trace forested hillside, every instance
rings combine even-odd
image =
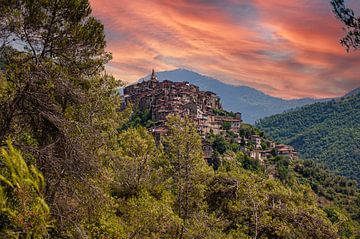
[[[143,117],[134,117],[132,107],[120,112],[121,98],[117,91],[123,83],[104,73],[104,67],[111,57],[105,50],[106,45],[103,25],[91,15],[90,3],[86,0],[72,0],[42,1],[23,0],[19,1],[0,1],[0,37],[3,43],[0,53],[5,60],[0,76],[0,238],[74,238],[78,239],[158,238],[201,239],[270,238],[316,238],[320,239],[359,238],[359,193],[354,182],[341,177],[334,179],[328,172],[302,161],[290,161],[285,158],[277,157],[262,163],[229,146],[221,137],[213,139],[212,144],[218,145],[218,165],[209,164],[204,160],[201,139],[192,121],[187,117],[171,116],[166,119],[167,134],[158,143],[148,130],[140,125],[150,126],[145,113]],[[247,126],[241,130],[263,135],[257,129]]]
[[[341,174],[356,179],[359,183],[360,179],[360,94],[354,94],[343,98],[324,103],[318,103],[297,109],[281,114],[262,119],[257,124],[266,134],[279,141],[292,145],[300,152],[302,157],[324,163],[332,170]]]

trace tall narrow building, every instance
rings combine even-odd
[[[154,70],[153,68],[150,81],[154,82],[158,82],[157,76],[156,75]]]

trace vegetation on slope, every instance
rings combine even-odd
[[[105,191],[111,199],[110,201],[94,201],[93,206],[105,208],[101,203],[106,203],[107,210],[90,220],[83,221],[81,225],[83,235],[93,238],[206,238],[290,238],[294,237],[319,238],[354,238],[359,232],[359,226],[342,207],[330,200],[325,204],[318,206],[318,199],[302,176],[292,169],[298,166],[279,161],[287,159],[278,158],[264,167],[257,163],[255,167],[249,167],[242,154],[229,151],[223,154],[222,163],[216,172],[207,165],[202,157],[201,140],[190,120],[173,117],[168,121],[169,132],[164,141],[164,147],[156,146],[154,139],[146,129],[141,127],[127,129],[118,134],[116,148],[101,170],[106,170],[111,178]],[[52,237],[63,236],[59,230],[48,230]],[[273,174],[276,178],[270,179],[266,171],[274,167]],[[68,237],[80,236],[76,231],[68,234]],[[346,192],[355,197],[357,190]],[[10,222],[4,221],[7,228],[13,226]],[[286,165],[286,174],[281,172],[284,165]],[[21,213],[31,212],[35,209],[29,209]],[[317,174],[310,173],[315,179]],[[345,190],[339,190],[345,195]],[[344,183],[349,187],[350,183]]]
[[[191,121],[186,118],[170,117],[167,124],[169,131],[160,144],[156,144],[152,135],[138,124],[146,122],[146,114],[138,119],[131,117],[129,111],[119,112],[120,97],[117,93],[120,82],[101,72],[109,57],[104,51],[105,45],[103,27],[100,22],[92,17],[89,2],[85,0],[24,1],[2,1],[0,11],[0,36],[6,44],[9,36],[23,43],[25,49],[14,49],[9,45],[2,49],[6,58],[4,70],[0,71],[0,146],[3,152],[0,158],[0,235],[5,238],[236,238],[354,238],[359,235],[359,226],[343,208],[333,210],[319,206],[317,197],[307,182],[291,180],[291,167],[286,174],[286,164],[282,164],[281,177],[267,172],[258,162],[251,163],[240,154],[225,150],[221,156],[221,163],[216,171],[203,160],[201,139]],[[128,122],[135,121],[134,126]]]
[[[50,210],[44,199],[44,194],[45,184],[43,175],[34,166],[28,167],[28,166],[19,152],[8,142],[8,150],[2,149],[0,158],[3,165],[0,169],[0,238],[17,238],[20,236],[24,238],[33,238],[46,237],[48,234],[48,230],[51,226],[50,215]]]
[[[327,213],[334,210],[340,212],[342,211],[355,221],[360,222],[360,206],[359,202],[360,196],[356,182],[345,177],[336,175],[323,166],[312,161],[304,160],[299,160],[291,161],[285,158],[280,157],[276,157],[268,162],[266,169],[269,173],[280,179],[284,183],[289,186],[292,187],[294,181],[305,185],[309,185],[313,191],[317,194],[319,204],[324,210]],[[329,218],[333,220],[335,218]]]
[[[218,135],[211,135],[209,140],[214,150],[218,160],[214,160],[217,164],[230,154],[235,154],[234,158],[239,162],[242,168],[257,173],[262,173],[270,177],[274,177],[278,179],[286,185],[292,187],[294,182],[305,185],[309,185],[313,192],[317,194],[319,205],[326,210],[333,210],[333,206],[340,208],[354,220],[359,222],[360,210],[360,196],[356,181],[342,176],[336,175],[323,165],[309,160],[291,160],[285,157],[277,156],[263,163],[249,157],[231,144],[231,138],[226,139],[222,136]],[[264,133],[252,125],[242,124],[240,131],[240,135],[244,136],[255,135],[262,137],[262,141],[265,141]]]
[[[360,181],[360,129],[360,94],[359,94],[324,103],[318,103],[266,118],[259,121],[256,125],[260,128],[268,135],[280,142],[284,142],[293,146],[300,152],[302,157],[306,159],[311,159],[325,164],[333,171]]]

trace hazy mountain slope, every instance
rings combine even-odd
[[[183,69],[175,69],[177,70],[158,72],[157,74],[160,81],[167,79],[173,81],[187,81],[199,86],[203,90],[208,90],[213,92],[220,96],[223,106],[226,110],[237,111],[241,112],[245,121],[245,122],[252,123],[261,118],[283,112],[292,108],[298,107],[324,100],[319,100],[306,98],[293,100],[285,100],[267,95],[260,91],[250,87],[244,86],[235,86],[223,83],[213,78],[198,74],[198,73]],[[140,80],[150,78],[148,76]]]
[[[360,87],[358,88],[357,88],[351,91],[344,95],[344,97],[347,97],[359,94],[360,92]]]
[[[290,144],[297,148],[301,154],[303,158],[312,159],[323,162],[331,169],[341,174],[355,178],[360,182],[360,93],[323,103],[318,103],[287,112],[262,119],[257,125],[269,135],[279,141]]]

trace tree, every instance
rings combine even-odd
[[[150,190],[150,186],[161,183],[152,181],[157,177],[161,181],[161,173],[157,170],[156,165],[161,159],[163,157],[161,148],[156,146],[154,138],[144,127],[140,127],[136,128],[130,128],[120,133],[118,137],[119,144],[117,152],[117,157],[114,161],[114,170],[115,178],[114,176],[113,189],[114,193],[121,197],[130,197],[138,194],[143,190]]]
[[[123,214],[122,217],[126,225],[127,238],[141,239],[146,238],[157,238],[172,239],[176,233],[176,229],[181,225],[181,220],[172,209],[173,197],[169,192],[164,192],[158,199],[145,191],[141,191],[137,197],[132,197],[120,204],[120,210]]]
[[[215,151],[221,154],[224,154],[230,147],[229,143],[226,140],[223,136],[219,135],[212,135],[209,140],[212,146]]]
[[[231,128],[231,123],[229,122],[223,122],[222,127],[224,130],[230,130]]]
[[[360,17],[356,17],[352,9],[346,7],[345,2],[344,0],[332,0],[331,3],[333,7],[333,11],[336,16],[345,26],[346,35],[340,42],[347,50],[348,52],[351,48],[358,49],[360,46]]]
[[[91,16],[91,9],[88,0],[67,0],[41,1],[24,0],[14,1],[0,0],[0,55],[5,63],[0,73],[0,145],[8,137],[12,138],[14,144],[21,149],[27,162],[32,161],[42,172],[47,181],[45,192],[47,202],[52,209],[52,215],[56,222],[56,232],[63,237],[73,237],[80,238],[86,235],[84,224],[97,220],[107,205],[108,198],[104,192],[108,178],[103,170],[104,159],[108,159],[110,153],[114,148],[117,131],[121,126],[124,119],[118,111],[121,99],[117,93],[120,82],[109,76],[102,73],[105,64],[110,58],[110,54],[105,52],[105,36],[102,23]]]
[[[186,237],[186,234],[191,233],[190,226],[191,228],[190,220],[196,217],[200,213],[203,200],[206,182],[211,177],[212,170],[206,163],[203,157],[201,139],[192,121],[188,117],[182,118],[178,116],[170,115],[167,119],[168,132],[164,140],[164,144],[166,156],[169,162],[168,174],[172,179],[171,190],[176,196],[176,201],[175,210],[178,216],[183,220],[183,224],[177,233],[177,237],[181,239]]]
[[[301,185],[294,185],[293,188],[286,187],[277,180],[269,179],[263,175],[254,173],[243,169],[237,166],[237,161],[231,158],[224,164],[225,168],[220,168],[218,173],[211,183],[206,194],[209,207],[219,220],[223,220],[224,224],[223,228],[227,233],[235,238],[337,238],[336,229],[326,217],[324,213],[317,205],[315,196],[308,188]]]
[[[48,236],[48,230],[51,225],[50,218],[50,210],[44,199],[44,194],[45,184],[43,175],[32,165],[29,167],[24,160],[19,151],[14,148],[10,142],[8,142],[8,149],[1,148],[0,165],[0,236],[3,238],[42,238]]]

